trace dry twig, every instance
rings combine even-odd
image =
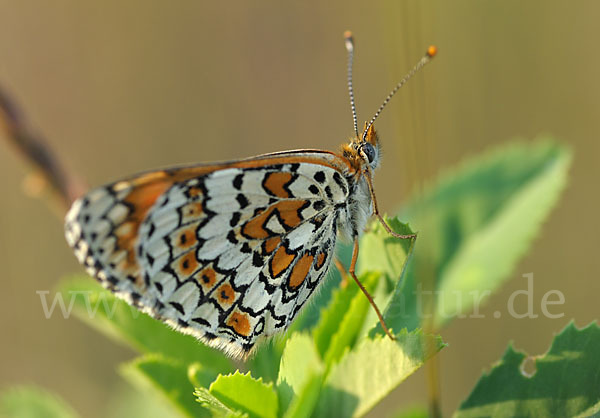
[[[44,179],[36,182],[37,186],[34,194],[39,196],[46,185],[50,187],[53,193],[65,211],[74,200],[85,192],[86,188],[83,181],[65,168],[51,149],[48,143],[41,135],[34,133],[16,103],[4,90],[0,88],[0,132],[4,131],[5,135],[0,135],[8,140],[23,158],[35,168],[37,176],[34,180]],[[29,181],[30,185],[35,182]]]

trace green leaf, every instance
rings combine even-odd
[[[333,290],[330,302],[327,307],[321,309],[320,319],[312,332],[313,336],[318,352],[323,359],[329,347],[329,344],[333,336],[337,331],[339,325],[342,321],[351,302],[360,290],[355,283],[349,283],[344,287],[339,287]]]
[[[304,397],[307,397],[307,403],[311,398],[312,389],[305,389],[308,384],[312,388],[317,384],[311,381],[324,374],[324,366],[318,353],[312,338],[304,333],[294,333],[288,341],[281,359],[280,371],[277,383],[277,389],[279,396],[279,404],[281,412],[287,410],[293,399],[305,391]]]
[[[403,306],[402,315],[395,312],[386,315],[387,324],[397,329],[403,326],[413,329],[420,326],[420,318],[424,313],[417,295],[433,291],[436,296],[434,318],[436,328],[446,323],[458,315],[464,314],[499,287],[509,276],[515,264],[528,248],[554,205],[566,183],[572,153],[564,147],[548,140],[540,140],[533,142],[520,142],[505,146],[491,154],[471,160],[452,173],[447,174],[421,196],[415,197],[400,214],[401,219],[408,220],[420,231],[415,250],[415,259],[408,270],[405,285],[401,293],[394,296],[394,304]]]
[[[246,413],[250,417],[262,417],[269,418],[276,417],[278,412],[278,398],[272,384],[264,384],[261,379],[255,379],[251,377],[250,373],[242,374],[238,371],[227,376],[219,375],[215,381],[210,385],[209,392],[212,395],[231,410]]]
[[[356,289],[350,303],[342,307],[345,312],[341,321],[337,324],[337,328],[329,339],[327,349],[323,357],[328,369],[340,359],[345,352],[353,347],[362,329],[369,310],[372,309],[366,296],[360,291],[355,283],[349,283],[347,287],[352,287]],[[358,278],[368,292],[372,295],[381,275],[377,273],[367,273]]]
[[[289,337],[294,332],[289,329],[287,329],[284,334],[265,342],[258,348],[257,352],[247,363],[249,369],[252,370],[253,376],[257,378],[261,378],[266,382],[276,382],[279,371],[279,366],[284,348]]]
[[[600,357],[597,352],[600,345],[600,329],[597,324],[593,323],[582,329],[578,329],[571,323],[555,338],[548,352],[544,356],[534,358],[535,370],[533,375],[524,374],[521,368],[527,357],[525,353],[515,351],[510,344],[502,359],[480,378],[473,391],[455,414],[457,418],[489,416],[500,417],[534,417],[547,416],[568,417],[589,416],[600,412]]]
[[[319,398],[323,382],[323,374],[311,372],[309,375],[304,385],[293,400],[283,416],[285,418],[309,418],[313,416],[313,412]]]
[[[357,268],[360,273],[367,272],[379,272],[384,274],[394,283],[398,282],[403,271],[408,255],[411,251],[414,239],[401,239],[391,236],[380,223],[375,220],[371,224],[370,231],[363,235],[360,242]],[[401,222],[396,218],[391,218],[385,217],[384,219],[394,232],[404,235],[412,235],[414,233],[408,225]]]
[[[444,345],[441,338],[422,334],[420,330],[409,332],[404,330],[396,335],[396,340],[392,341],[386,336],[377,335],[372,339],[363,339],[354,350],[346,353],[339,363],[332,368],[325,381],[325,386],[317,407],[317,415],[324,416],[350,417],[363,415],[395,388],[399,384],[423,365],[425,361],[437,353]]]
[[[194,393],[197,398],[197,401],[205,408],[211,412],[213,416],[219,417],[234,418],[243,418],[248,417],[248,414],[237,411],[230,408],[219,400],[215,396],[211,394],[209,390],[205,388],[197,388]]]
[[[56,395],[45,390],[34,386],[20,386],[5,390],[0,396],[0,416],[7,417],[32,418],[74,418],[79,416],[72,408]]]
[[[197,404],[194,397],[194,385],[190,382],[188,366],[182,362],[156,354],[140,357],[131,362],[121,365],[120,370],[123,376],[134,385],[144,391],[150,391],[168,402],[182,416],[187,417],[210,416],[207,411]]]
[[[217,376],[215,376],[213,370],[208,366],[198,362],[187,365],[187,375],[188,379],[194,387],[209,387],[211,383],[215,380]]]
[[[102,288],[89,277],[80,277],[63,282],[58,290],[64,298],[74,297],[74,312],[80,319],[120,342],[125,342],[141,353],[160,353],[166,356],[175,357],[185,362],[191,363],[199,361],[214,371],[215,378],[218,373],[228,373],[233,370],[230,360],[217,350],[206,346],[191,336],[184,335],[171,329],[165,324],[152,318],[117,298],[110,292]]]
[[[368,300],[355,283],[351,282],[347,286],[336,289],[332,292],[332,298],[327,308],[321,310],[321,319],[313,330],[312,334],[319,353],[328,366],[339,359],[344,350],[352,347],[363,326],[370,308]],[[378,282],[379,274],[365,274],[358,278],[368,291],[372,293]]]

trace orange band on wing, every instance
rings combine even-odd
[[[292,174],[288,172],[273,172],[268,174],[265,178],[263,185],[267,191],[278,197],[283,199],[291,197],[287,190],[285,190],[285,186],[289,183],[292,178]]]
[[[326,257],[325,253],[320,253],[317,257],[317,261],[315,266],[317,270],[321,269],[324,263],[325,263]]]
[[[123,202],[129,207],[130,211],[125,222],[115,230],[115,234],[117,238],[117,247],[126,251],[128,268],[133,268],[136,266],[135,245],[138,234],[139,227],[150,209],[156,201],[173,183],[165,180],[165,172],[150,173],[138,179],[141,183],[149,181],[151,182],[143,187],[136,187],[134,181],[134,186],[131,191],[125,198]],[[121,183],[117,183],[114,187],[118,189]]]
[[[264,251],[268,254],[272,253],[278,246],[281,242],[281,237],[277,236],[276,236],[266,240],[264,244]]]
[[[278,248],[271,260],[271,269],[274,277],[278,277],[282,272],[286,270],[293,261],[295,257],[294,253],[289,254],[284,246]]]
[[[218,170],[230,168],[254,168],[274,165],[291,164],[300,164],[304,163],[320,165],[339,171],[345,172],[353,168],[346,159],[331,152],[314,150],[300,150],[270,154],[254,157],[246,160],[226,162],[208,165],[201,165],[175,168],[165,171],[172,181],[178,182],[201,176]]]
[[[264,227],[268,220],[273,214],[273,212],[277,210],[281,220],[288,228],[293,228],[299,225],[302,220],[298,211],[308,203],[304,200],[285,200],[271,205],[268,209],[244,224],[242,228],[242,234],[251,239],[263,239],[268,238],[271,234]]]
[[[314,259],[312,255],[308,254],[304,254],[297,262],[293,268],[289,278],[289,286],[294,289],[300,286],[308,275],[310,269]]]

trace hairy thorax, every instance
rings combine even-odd
[[[345,242],[350,242],[356,237],[361,234],[364,230],[373,210],[371,197],[366,179],[362,175],[356,184],[354,189],[349,195],[348,200],[344,208],[341,208],[337,223],[340,238]]]

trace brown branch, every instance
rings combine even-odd
[[[41,135],[34,133],[16,103],[4,90],[0,88],[0,136],[5,137],[25,160],[33,166],[44,181],[51,189],[65,211],[74,200],[85,192],[86,186],[78,177],[68,171],[52,151],[48,143]]]

